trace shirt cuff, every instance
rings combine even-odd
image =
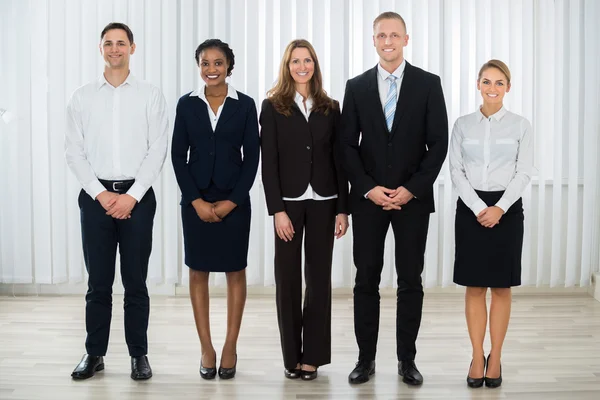
[[[370,190],[364,194],[364,198],[367,199],[368,199],[368,195],[372,189]]]
[[[130,195],[132,197],[139,203],[144,196],[148,189],[148,188],[143,187],[141,184],[136,181],[127,192],[126,194]]]
[[[484,200],[479,199],[472,205],[469,208],[474,212],[475,216],[478,216],[484,209],[488,207],[485,202],[482,201]]]
[[[505,214],[507,211],[510,207],[509,201],[503,198],[501,198],[495,205],[495,206],[500,208]]]
[[[106,190],[106,189],[97,179],[93,181],[85,188],[86,193],[93,199],[95,200],[99,194]]]

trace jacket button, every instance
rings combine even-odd
[[[392,168],[392,165],[390,164],[388,164],[388,168]]]
[[[388,147],[392,147],[392,143],[390,143],[392,142],[388,143]]]
[[[310,146],[306,146],[307,150],[310,150]]]
[[[212,156],[215,154],[213,152],[209,152],[209,155]]]

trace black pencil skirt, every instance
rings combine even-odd
[[[471,209],[459,198],[457,205],[455,225],[455,249],[454,282],[462,286],[477,287],[506,288],[521,285],[521,263],[524,229],[524,216],[521,198],[515,202],[500,219],[500,223],[492,228],[483,227],[478,221]],[[480,198],[489,206],[494,205],[503,195],[504,191],[488,192],[476,191]]]

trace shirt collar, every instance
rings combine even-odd
[[[303,103],[304,99],[302,95],[298,92],[296,92],[295,97],[294,99],[297,105],[299,106]],[[306,100],[306,105],[308,110],[310,110],[312,105],[312,98],[309,96]]]
[[[198,97],[204,101],[207,102],[206,95],[205,97],[205,92],[206,84],[202,83],[199,88],[190,93],[190,97],[194,96]],[[227,93],[226,98],[228,97],[233,99],[235,100],[239,100],[237,92],[234,87],[230,84],[228,83],[227,85],[228,89]]]
[[[98,78],[96,87],[98,91],[102,86],[107,85],[111,87],[113,87],[106,79],[103,73]],[[120,86],[128,85],[133,86],[137,85],[136,84],[136,80],[132,73],[130,71],[126,79]]]
[[[391,74],[382,67],[380,63],[377,64],[378,72],[380,76],[384,81],[391,75],[393,75],[398,79],[402,77],[406,66],[406,60],[403,60],[399,67]]]
[[[506,115],[507,111],[503,105],[502,108],[488,118],[494,118],[497,121],[499,121]],[[487,118],[482,112],[480,107],[478,111],[479,115],[479,121],[482,121],[483,119],[487,119]]]

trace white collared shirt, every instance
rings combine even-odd
[[[106,189],[97,179],[110,180],[126,180],[135,179],[135,184],[126,192],[139,202],[159,175],[166,156],[168,144],[168,109],[164,97],[158,88],[142,80],[137,79],[130,73],[126,80],[118,87],[113,87],[103,76],[77,89],[73,94],[67,106],[65,145],[65,155],[68,165],[86,192],[94,199]]]
[[[324,197],[317,194],[309,183],[305,192],[300,197],[294,198],[282,197],[283,200],[287,201],[291,201],[314,200],[321,201],[333,199],[338,198],[337,193],[336,195]],[[295,100],[296,104],[304,116],[307,121],[308,121],[311,111],[313,104],[312,98],[307,98],[305,102],[303,97],[300,93],[296,92]]]
[[[480,111],[458,118],[453,128],[449,152],[449,159],[452,182],[458,194],[465,204],[477,215],[488,206],[479,197],[475,191],[505,191],[502,197],[495,205],[506,212],[511,205],[519,199],[530,181],[533,165],[532,127],[527,119],[511,112],[502,107],[499,111],[489,117],[485,117]]]
[[[215,114],[206,98],[205,91],[206,85],[202,84],[198,89],[190,93],[190,97],[194,96],[198,97],[206,103],[207,108],[213,132],[215,131],[220,116],[227,97],[238,100],[237,92],[231,84],[227,84],[228,89],[226,97],[223,102],[219,107],[216,114]]]
[[[394,75],[397,79],[396,80],[397,90],[396,94],[396,98],[398,101],[401,86],[403,79],[404,72],[406,65],[406,60],[403,60],[399,67],[391,74],[384,69],[379,63],[377,66],[378,71],[377,78],[378,88],[380,100],[382,105],[382,109],[384,109],[385,105],[388,95],[390,84],[387,79],[390,75]]]

